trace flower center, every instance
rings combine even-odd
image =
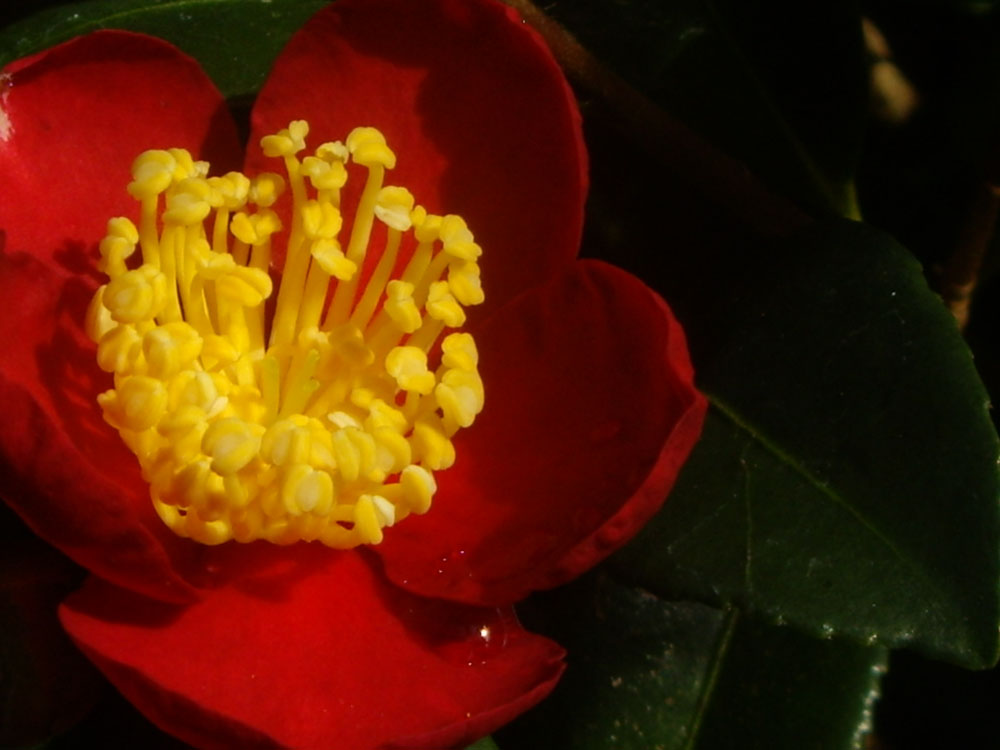
[[[145,152],[136,159],[128,192],[142,204],[139,228],[126,218],[110,219],[99,266],[110,280],[96,292],[85,322],[101,368],[114,374],[114,388],[97,397],[106,418],[138,458],[158,515],[175,533],[206,544],[263,539],[280,544],[312,539],[337,549],[381,542],[384,527],[428,510],[437,485],[433,473],[454,463],[453,434],[473,422],[485,401],[474,339],[467,333],[442,333],[465,324],[463,307],[483,302],[477,258],[482,252],[461,217],[429,215],[405,188],[382,185],[396,158],[376,128],[355,128],[343,142],[326,143],[301,160],[308,123],[294,120],[288,128],[260,140],[265,155],[283,159],[293,203],[284,266],[274,303],[270,275],[272,240],[283,226],[272,207],[287,184],[279,174],[207,176],[208,166],[181,149]],[[342,188],[359,167],[367,172],[349,228],[340,211]]]

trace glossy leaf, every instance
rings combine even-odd
[[[789,630],[743,620],[735,610],[724,611],[691,602],[667,602],[647,592],[622,586],[607,577],[596,576],[530,602],[523,612],[526,622],[569,645],[569,670],[551,698],[499,734],[500,746],[530,750],[559,747],[589,750],[616,748],[627,750],[718,750],[735,747],[798,750],[803,747],[848,750],[866,730],[874,687],[886,656],[884,650],[842,642],[816,640]]]
[[[804,5],[787,0],[719,2],[684,0],[664,4],[651,0],[580,0],[553,6],[550,11],[615,72],[731,156],[743,161],[769,186],[814,209],[856,216],[852,178],[861,147],[867,102],[867,73],[864,62],[859,11],[855,2]]]
[[[611,748],[680,750],[695,736],[704,702],[711,689],[712,674],[727,637],[726,613],[700,604],[665,602],[645,592],[621,586],[608,579],[591,577],[553,593],[536,597],[521,609],[526,626],[556,637],[568,648],[568,670],[550,698],[498,735],[501,747],[537,750],[560,747],[588,750]]]
[[[152,3],[148,0],[89,0],[71,5],[49,8],[0,31],[0,65],[36,52],[73,37],[101,28],[119,28],[151,34],[172,42],[197,59],[226,97],[249,97],[256,93],[276,56],[289,36],[302,25],[309,16],[326,4],[326,0],[164,0]]]
[[[915,647],[974,668],[992,664],[997,651],[998,441],[988,413],[988,399],[951,317],[926,286],[917,263],[889,237],[855,223],[820,224],[754,254],[727,272],[711,300],[688,300],[699,380],[714,402],[704,434],[662,513],[617,560],[617,569],[661,593],[741,605],[773,621],[786,621],[817,635],[841,634],[869,643]]]
[[[871,716],[889,655],[886,649],[864,646],[840,640],[817,640],[783,627],[767,626],[751,620],[740,620],[735,628],[694,748],[698,750],[721,750],[738,747],[742,750],[800,750],[804,748],[822,748],[826,750],[853,750],[867,747],[866,736],[872,727]]]

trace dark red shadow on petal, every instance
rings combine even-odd
[[[377,548],[390,578],[416,593],[475,603],[509,604],[534,590],[559,585],[595,564],[630,539],[660,506],[700,432],[706,401],[693,387],[693,373],[681,329],[659,297],[631,275],[602,263],[583,261],[547,285],[527,293],[497,313],[475,331],[486,392],[486,408],[475,424],[457,436],[457,465],[438,474],[439,491],[427,516],[405,519]]]
[[[485,252],[481,263],[488,307],[496,306],[554,272],[578,254],[586,184],[586,155],[575,100],[562,74],[541,38],[509,8],[491,0],[443,0],[415,3],[404,0],[340,0],[317,14],[292,40],[281,55],[255,106],[248,158],[253,170],[280,171],[280,162],[260,157],[256,145],[260,137],[286,126],[292,118],[310,120],[310,145],[344,139],[353,127],[370,124],[382,130],[398,157],[397,167],[387,175],[387,183],[407,186],[432,213],[458,213],[465,217]]]
[[[4,687],[0,725],[0,748],[22,748],[44,746],[47,739],[70,728],[91,710],[100,694],[104,681],[73,645],[58,621],[56,611],[59,602],[83,580],[84,572],[27,530],[9,510],[0,504],[0,655],[3,668],[0,684]]]
[[[156,519],[136,459],[102,418],[95,396],[111,385],[110,377],[96,366],[94,348],[79,328],[94,285],[82,276],[60,274],[41,260],[23,253],[9,254],[4,250],[5,235],[0,231],[0,299],[11,301],[0,314],[0,345],[5,353],[0,361],[0,403],[5,411],[0,426],[0,493],[34,531],[82,565],[125,586],[173,601],[193,599],[194,591],[175,571],[174,559],[183,554],[184,544]]]
[[[284,549],[272,547],[256,555],[255,579],[265,574],[271,565],[286,582],[282,597],[259,596],[242,586],[238,571],[239,551],[219,564],[220,586],[198,603],[184,608],[159,604],[92,579],[65,603],[60,614],[69,633],[127,697],[153,721],[182,740],[203,748],[293,747],[303,749],[371,750],[379,747],[439,748],[456,746],[487,734],[548,694],[562,672],[563,650],[549,640],[524,632],[510,610],[485,609],[421,599],[390,586],[356,553],[333,551],[305,544]]]

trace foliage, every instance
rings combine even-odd
[[[998,117],[986,95],[1000,88],[996,15],[992,2],[900,2],[798,4],[785,0],[578,0],[544,7],[600,64],[579,66],[580,48],[557,27],[546,31],[580,95],[592,159],[592,186],[584,250],[632,270],[663,293],[686,327],[701,386],[713,402],[704,435],[664,509],[632,545],[583,582],[532,599],[521,611],[526,624],[569,646],[569,671],[553,698],[479,748],[829,748],[860,748],[872,724],[873,705],[892,649],[908,649],[967,668],[984,669],[996,663],[998,644],[998,443],[982,378],[999,386],[990,255],[969,329],[981,374],[953,318],[927,282],[946,288],[949,258],[970,248],[954,241],[978,215],[969,196],[988,178]],[[237,109],[244,108],[285,40],[322,2],[318,0],[92,0],[44,9],[0,29],[0,65],[96,27],[128,28],[161,35],[199,59]],[[869,118],[872,60],[861,35],[864,12],[890,35],[911,20],[897,61],[927,75],[914,81],[924,107],[892,127]],[[943,67],[921,57],[943,39],[955,56]],[[954,122],[962,137],[941,137],[940,122]],[[903,660],[920,677],[920,656]],[[947,187],[947,201],[939,212],[934,198]],[[91,720],[75,732],[104,731]]]

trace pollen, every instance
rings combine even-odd
[[[113,375],[114,387],[97,397],[105,418],[137,457],[158,516],[177,534],[205,544],[266,540],[279,545],[312,540],[337,549],[381,542],[386,528],[430,509],[437,486],[435,474],[455,464],[455,432],[470,426],[485,404],[475,340],[464,331],[465,307],[484,301],[478,261],[482,251],[462,217],[430,214],[405,187],[384,184],[397,159],[380,130],[364,126],[305,155],[309,124],[298,120],[259,143],[264,154],[282,162],[282,173],[208,175],[210,166],[180,149],[146,151],[134,161],[128,192],[139,202],[139,226],[123,216],[110,219],[98,266],[109,280],[96,291],[85,324],[97,347],[98,366]],[[284,194],[291,194],[285,223],[277,210]],[[280,278],[273,270],[272,255],[285,258]]]

